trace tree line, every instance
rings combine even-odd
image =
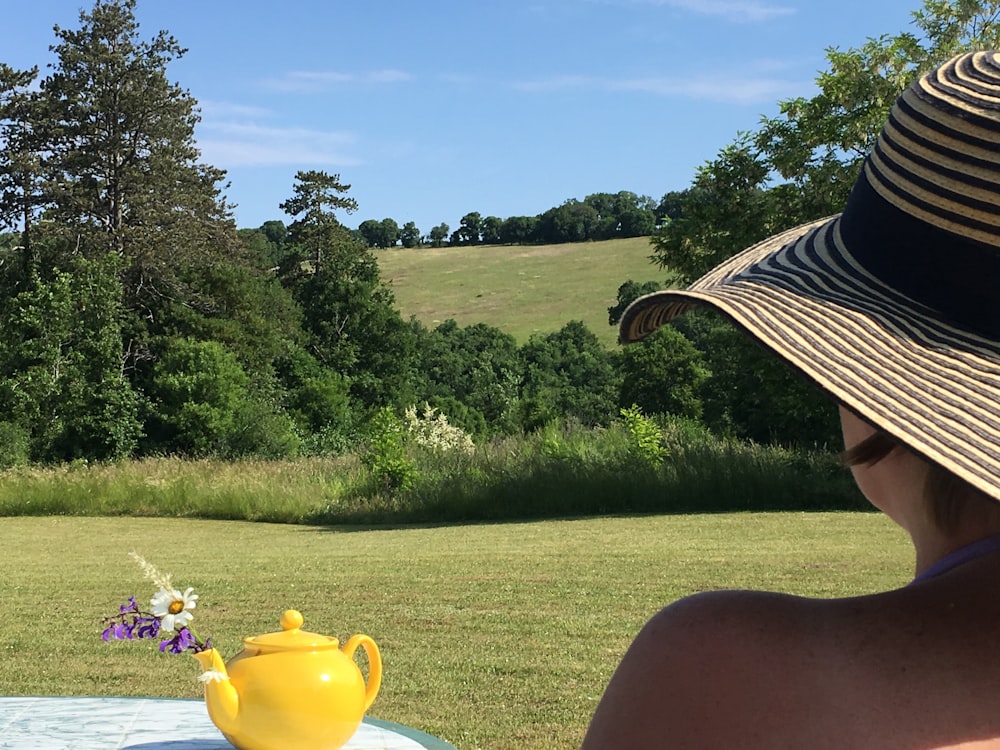
[[[669,217],[676,201],[676,192],[668,193],[658,202],[630,191],[620,191],[616,193],[594,193],[581,200],[573,198],[538,215],[502,218],[475,212],[466,213],[454,231],[445,223],[438,224],[424,236],[414,222],[407,222],[401,227],[393,218],[361,221],[355,235],[372,247],[384,249],[400,246],[405,248],[504,244],[508,245],[555,244],[647,236],[653,234],[664,218]]]

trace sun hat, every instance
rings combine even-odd
[[[918,80],[898,98],[841,214],[780,233],[727,260],[685,290],[666,290],[640,297],[627,308],[620,323],[620,342],[638,341],[693,306],[705,305],[721,312],[852,410],[930,461],[936,463],[1000,501],[1000,52],[961,54]]]

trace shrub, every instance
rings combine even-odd
[[[402,424],[390,407],[383,407],[375,412],[368,425],[366,444],[359,456],[359,460],[368,471],[377,491],[391,497],[412,487],[417,477],[417,469],[413,462],[408,459],[406,453],[406,432]]]
[[[630,407],[621,409],[620,415],[631,439],[630,444],[633,455],[643,463],[653,468],[658,468],[669,453],[663,442],[663,437],[660,429],[653,420],[643,415],[639,407],[634,404]]]
[[[255,456],[268,459],[275,459],[293,457],[299,453],[303,442],[296,432],[294,420],[287,414],[260,399],[247,398],[237,407],[233,421],[233,428],[227,442],[226,453],[232,457],[246,457]]]
[[[437,452],[459,452],[471,454],[475,448],[472,438],[460,428],[450,424],[445,414],[425,403],[423,413],[419,416],[415,406],[407,407],[405,415],[409,435],[419,447]]]

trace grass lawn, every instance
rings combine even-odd
[[[391,283],[399,310],[406,320],[412,315],[431,328],[450,318],[463,326],[485,323],[513,335],[523,345],[533,333],[555,333],[569,321],[580,320],[608,346],[615,346],[618,329],[609,325],[607,310],[616,303],[619,286],[627,280],[664,282],[667,274],[648,259],[653,250],[648,237],[540,246],[490,246],[379,250],[377,256],[382,278]]]
[[[766,588],[809,596],[856,596],[906,583],[913,563],[906,537],[882,516],[869,513],[780,513],[633,517],[399,529],[328,528],[226,521],[115,517],[20,517],[0,519],[0,622],[0,694],[139,695],[195,698],[201,694],[193,658],[160,654],[151,642],[103,644],[101,619],[134,592],[142,600],[153,592],[126,554],[133,549],[200,594],[196,623],[200,635],[212,637],[227,657],[240,649],[240,637],[277,630],[280,611],[294,607],[304,612],[305,628],[345,639],[355,632],[369,633],[382,649],[385,673],[382,691],[369,713],[376,717],[406,723],[443,737],[462,750],[576,747],[611,671],[641,624],[662,605],[691,592],[726,587]]]

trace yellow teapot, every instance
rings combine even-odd
[[[209,649],[193,654],[202,667],[206,702],[210,718],[230,743],[240,750],[337,750],[354,734],[380,689],[382,667],[378,647],[368,635],[353,635],[341,650],[337,639],[301,630],[304,618],[297,610],[286,610],[280,618],[282,631],[244,639],[245,649],[226,664],[217,650]],[[353,655],[360,645],[368,656],[368,675],[367,684]]]

